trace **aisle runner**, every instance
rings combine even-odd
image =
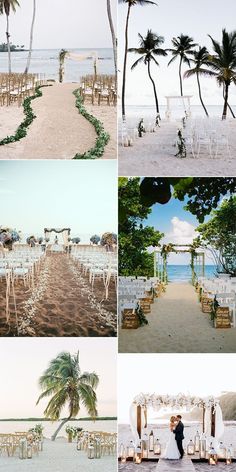
[[[191,460],[189,456],[184,456],[182,460],[166,460],[160,459],[156,468],[156,472],[195,472],[195,469]]]

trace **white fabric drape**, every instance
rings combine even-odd
[[[67,230],[64,230],[62,234],[63,238],[63,241],[65,246],[68,246],[68,235],[69,237],[68,232]]]
[[[224,433],[224,426],[222,410],[219,404],[217,405],[216,406],[216,413],[215,430],[215,436],[217,440],[220,440]]]
[[[134,440],[135,445],[138,446],[140,442],[140,439],[137,430],[137,405],[132,403],[130,407],[130,412],[129,410],[130,416],[130,424],[131,430]],[[144,409],[142,407],[141,412],[141,433],[142,435],[143,431],[146,420]]]

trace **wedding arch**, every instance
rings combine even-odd
[[[154,250],[154,276],[159,278],[162,282],[167,283],[168,281],[168,269],[167,271],[168,263],[168,257],[170,253],[180,254],[183,253],[189,253],[191,258],[190,266],[191,268],[191,273],[192,283],[194,286],[197,278],[195,269],[198,267],[200,270],[201,276],[205,277],[205,253],[197,250],[193,245],[189,244],[174,244],[170,243],[162,246],[162,248]]]
[[[61,234],[62,232],[63,241],[65,246],[67,246],[69,241],[69,238],[71,230],[70,228],[44,228],[44,231],[45,239],[49,239],[50,238],[50,234],[53,232],[57,234]]]
[[[136,441],[139,441],[141,437],[143,428],[146,428],[148,424],[148,408],[158,412],[163,408],[171,408],[176,414],[183,410],[191,411],[193,409],[197,407],[202,409],[202,432],[217,439],[221,437],[224,431],[224,428],[222,412],[218,399],[212,396],[204,398],[204,397],[193,396],[181,394],[174,396],[169,395],[149,394],[141,393],[135,397],[130,408],[130,421],[131,429]]]
[[[184,113],[191,117],[191,106],[190,101],[192,97],[193,96],[187,95],[183,95],[185,96],[167,96],[165,97],[166,99],[167,106],[165,114],[166,117],[169,121],[171,118],[171,102],[176,100],[181,101],[181,105],[182,103]],[[187,101],[187,108],[185,102],[185,101]]]

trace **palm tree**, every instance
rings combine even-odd
[[[232,82],[236,85],[236,31],[229,33],[224,29],[222,31],[222,42],[221,44],[215,40],[209,35],[212,42],[213,48],[215,54],[210,57],[212,73],[215,77],[220,87],[223,85],[224,103],[223,111],[222,115],[222,119],[226,119],[227,113],[229,92],[229,88]]]
[[[140,48],[132,48],[128,49],[129,52],[133,52],[142,56],[139,59],[135,61],[131,68],[132,71],[138,64],[143,63],[148,66],[148,74],[150,79],[152,83],[154,94],[156,107],[157,117],[159,117],[159,106],[156,89],[155,83],[151,75],[151,62],[154,62],[158,67],[159,65],[156,59],[156,56],[167,56],[167,52],[159,46],[164,43],[164,38],[152,32],[152,30],[148,30],[145,39],[140,33],[138,34],[140,41]]]
[[[31,26],[30,37],[30,43],[28,57],[26,66],[25,71],[24,73],[27,74],[29,70],[31,59],[32,54],[33,38],[34,25],[35,21],[36,13],[36,0],[33,0],[33,14]]]
[[[97,415],[97,399],[95,391],[99,383],[99,379],[96,373],[81,373],[79,362],[79,352],[73,356],[68,352],[62,352],[50,362],[49,366],[42,375],[39,380],[39,385],[43,391],[38,399],[37,404],[45,397],[51,397],[47,406],[44,412],[45,417],[53,421],[59,421],[62,409],[68,404],[69,416],[63,420],[51,438],[54,442],[58,433],[64,424],[71,419],[76,417],[80,410],[80,404],[82,403],[91,417],[95,418]]]
[[[188,65],[190,68],[190,61],[188,56],[190,56],[194,54],[193,48],[197,46],[197,44],[193,42],[193,38],[188,36],[181,33],[181,35],[176,38],[174,37],[172,40],[172,45],[175,46],[171,49],[167,50],[172,53],[173,58],[169,61],[168,66],[176,59],[179,57],[180,58],[179,67],[179,72],[180,88],[181,98],[183,95],[182,72],[182,64],[184,63]]]
[[[21,6],[20,5],[18,1],[19,0],[0,0],[0,14],[4,14],[5,13],[7,21],[6,29],[6,33],[8,52],[8,63],[9,75],[11,72],[11,49],[10,42],[9,23],[9,18],[11,10],[16,13],[16,8]]]
[[[122,113],[123,121],[125,118],[125,97],[126,77],[127,58],[128,48],[128,35],[129,21],[131,9],[131,7],[138,5],[141,6],[151,5],[156,5],[156,2],[149,0],[119,0],[119,3],[124,3],[128,4],[128,8],[126,20],[125,31],[125,49],[124,58],[123,71],[122,92]]]
[[[204,66],[205,66],[209,67],[211,64],[209,58],[209,53],[206,47],[202,47],[200,45],[198,50],[193,52],[194,58],[195,59],[190,59],[190,62],[195,66],[184,73],[184,77],[188,78],[193,76],[196,75],[200,100],[203,108],[206,114],[206,116],[209,116],[208,112],[202,98],[201,88],[200,81],[200,75],[210,76],[213,74],[212,73],[209,69],[205,69]]]
[[[111,5],[110,0],[107,0],[107,10],[108,18],[111,32],[113,47],[114,63],[115,71],[115,75],[117,81],[117,40],[114,27],[113,18],[112,20]]]
[[[64,78],[64,62],[66,57],[68,53],[68,51],[62,48],[59,54],[59,82],[62,83]]]

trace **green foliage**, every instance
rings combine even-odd
[[[124,276],[133,275],[153,276],[153,271],[154,259],[153,254],[149,254],[147,250],[148,246],[158,246],[160,240],[163,236],[160,232],[149,226],[143,226],[142,221],[150,214],[151,210],[142,200],[140,192],[140,178],[134,178],[130,179],[122,178],[119,181],[119,267],[119,273]]]
[[[30,432],[38,436],[42,436],[44,427],[40,424],[36,424],[33,428],[29,429],[29,433]]]
[[[140,326],[143,326],[148,324],[148,321],[143,311],[142,307],[138,304],[135,310],[135,312],[139,320]]]
[[[33,100],[42,96],[42,91],[40,90],[41,88],[46,86],[50,86],[51,85],[46,85],[44,86],[40,86],[36,87],[35,91],[35,95],[32,96],[25,99],[23,103],[23,108],[25,116],[24,120],[17,129],[17,130],[15,134],[16,135],[8,136],[0,141],[0,146],[16,142],[20,140],[25,137],[26,137],[28,128],[36,117],[36,116],[33,111],[31,104],[32,100]]]
[[[79,92],[79,88],[73,92],[76,98],[76,105],[81,115],[93,125],[98,136],[95,146],[89,150],[82,154],[77,153],[73,159],[95,159],[101,157],[104,153],[105,147],[108,143],[110,139],[110,135],[105,131],[102,123],[96,118],[93,115],[89,114],[84,106],[82,98]]]
[[[69,425],[68,425],[65,430],[67,434],[73,438],[74,439],[75,439],[79,436],[77,435],[83,431],[83,428],[76,427]]]
[[[180,130],[179,129],[177,134],[178,138],[177,143],[178,150],[177,154],[174,156],[182,158],[186,158],[187,154],[186,149],[185,139],[182,134],[182,131]]]
[[[210,314],[211,320],[213,323],[213,325],[217,316],[217,308],[220,306],[216,298],[216,296],[215,296],[213,301],[211,305],[211,310]]]
[[[236,196],[233,196],[228,199],[223,200],[222,204],[218,209],[213,211],[211,219],[206,223],[199,226],[197,230],[200,234],[198,242],[202,247],[210,248],[214,251],[214,255],[217,262],[219,272],[224,272],[233,276],[236,276],[236,205]]]

